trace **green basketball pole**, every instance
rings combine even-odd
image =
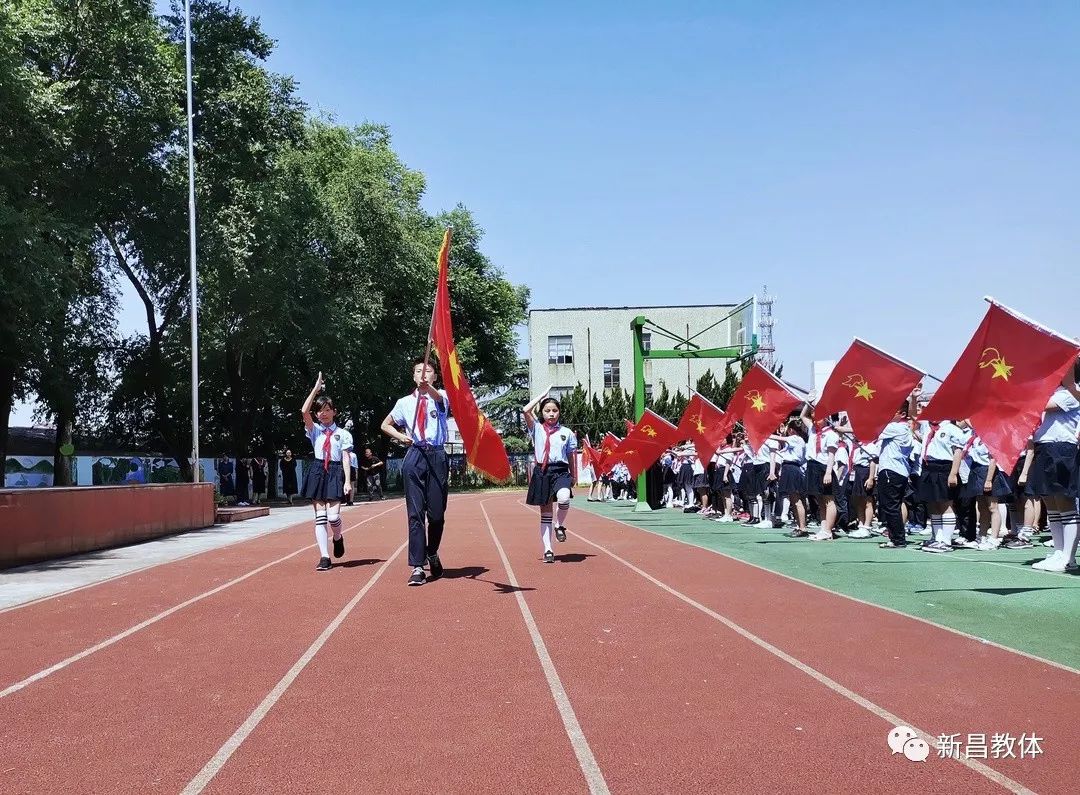
[[[693,337],[685,339],[666,330],[642,316],[638,316],[630,323],[633,335],[634,369],[634,411],[635,423],[639,423],[645,411],[644,364],[646,359],[715,359],[736,360],[748,355],[747,350],[741,346],[700,349],[692,341]],[[643,345],[643,330],[647,324],[670,338],[679,340],[674,349],[645,351]],[[646,473],[642,472],[637,479],[637,501],[634,512],[648,512],[652,510],[646,499]],[[749,355],[756,353],[758,345],[756,332],[752,337]],[[728,318],[725,318],[694,336],[696,337]]]

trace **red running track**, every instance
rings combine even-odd
[[[932,792],[1071,791],[1080,687],[1076,674],[593,515],[572,513],[572,533],[555,566],[542,564],[535,512],[520,505],[521,494],[453,497],[444,547],[447,577],[418,589],[405,587],[405,512],[399,507],[349,513],[346,560],[329,573],[316,574],[308,524],[1,613],[0,792],[131,792],[399,791],[418,787],[435,792]],[[925,732],[1038,731],[1046,753],[1033,760],[988,760],[978,770],[935,756],[920,764],[888,753],[885,738],[894,716]],[[33,675],[180,605],[178,609],[39,679]],[[959,664],[981,675],[958,680],[951,671]]]

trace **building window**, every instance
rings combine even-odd
[[[573,364],[573,339],[571,335],[564,335],[562,336],[548,336],[548,354],[549,364]]]
[[[736,332],[736,345],[741,347],[746,345],[746,338],[745,326],[741,321]]]
[[[619,388],[620,384],[620,360],[603,360],[603,366],[604,388],[609,389]]]
[[[646,404],[650,404],[653,399],[653,385],[648,383],[644,385],[644,395]]]
[[[644,353],[648,353],[651,352],[651,333],[642,333],[642,348]]]
[[[551,388],[548,394],[552,397],[561,402],[574,391],[574,387],[568,386],[556,386]]]

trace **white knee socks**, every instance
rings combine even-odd
[[[1050,530],[1054,546],[1054,550],[1059,552],[1065,551],[1064,540],[1063,513],[1056,511],[1048,511],[1047,514],[1048,525]]]
[[[564,524],[570,505],[570,490],[563,488],[558,490],[557,495],[557,503],[556,526],[561,528],[565,526]]]
[[[542,541],[546,552],[552,551],[552,545],[551,541],[552,535],[552,515],[550,506],[546,506],[540,513],[540,529]]]
[[[336,540],[341,538],[342,523],[340,515],[340,504],[329,505],[327,512],[328,525],[334,539]]]
[[[1075,511],[1066,511],[1061,514],[1061,518],[1063,529],[1063,550],[1067,557],[1067,564],[1071,565],[1075,564],[1076,555],[1078,544],[1078,536],[1080,536],[1080,515]]]
[[[327,523],[327,515],[326,511],[319,511],[317,510],[315,514],[315,536],[320,552],[320,557],[325,558],[329,558]]]

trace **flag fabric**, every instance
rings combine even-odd
[[[584,450],[583,459],[583,467],[588,466],[592,466],[598,470],[603,460],[600,452],[593,447],[587,435],[583,436],[583,446]]]
[[[610,432],[607,432],[601,441],[601,446],[599,451],[601,474],[608,472],[615,461],[612,457],[622,443],[622,439]]]
[[[805,401],[794,395],[780,380],[756,362],[743,378],[728,404],[726,416],[729,427],[738,419],[742,420],[749,442],[754,450],[758,450],[777,429],[781,421]]]
[[[438,280],[432,324],[432,341],[442,368],[444,385],[448,395],[451,409],[461,435],[468,463],[487,478],[498,483],[506,483],[511,477],[511,467],[503,441],[488,418],[480,410],[459,361],[455,345],[451,320],[448,281],[448,262],[451,234],[447,228],[438,254]]]
[[[702,464],[707,467],[713,455],[723,444],[731,426],[727,421],[724,412],[697,392],[693,392],[678,425],[678,439],[693,439],[698,457]]]
[[[1047,329],[1003,305],[992,301],[989,309],[968,345],[918,419],[929,421],[968,419],[1001,468],[1007,472],[1016,463],[1030,436],[1040,423],[1047,402],[1080,352],[1080,344]]]
[[[612,453],[608,463],[609,467],[620,461],[629,469],[631,478],[635,478],[660,458],[664,451],[679,438],[677,427],[650,410],[646,410],[631,432],[623,439],[617,450]]]
[[[856,439],[865,442],[876,440],[884,428],[893,418],[897,410],[922,379],[922,372],[862,340],[856,339],[834,368],[815,407],[815,415],[820,419],[845,410]]]
[[[624,420],[627,434],[631,433],[635,429],[635,424],[628,420]]]

